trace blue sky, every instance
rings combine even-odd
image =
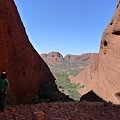
[[[116,10],[117,0],[22,0],[24,1],[18,0],[14,0],[16,5],[22,21],[26,29],[26,32],[28,36],[30,41],[39,54],[44,53],[48,53],[53,51],[57,51],[63,54],[63,55],[70,54],[74,54],[78,55],[83,53],[94,52],[99,52],[99,48],[101,39],[103,32],[107,26]]]

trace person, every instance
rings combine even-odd
[[[2,72],[0,79],[0,110],[1,112],[4,111],[5,107],[5,100],[7,92],[9,89],[9,82],[7,78],[6,77],[6,72]]]

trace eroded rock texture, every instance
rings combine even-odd
[[[105,30],[102,37],[99,54],[97,56],[94,61],[79,74],[75,77],[71,79],[72,81],[76,83],[81,83],[79,84],[84,85],[84,87],[83,89],[79,89],[79,92],[83,95],[87,93],[92,90],[93,92],[101,98],[106,101],[110,101],[116,104],[120,104],[120,6],[118,5],[117,9],[111,21]]]
[[[18,101],[24,101],[25,96],[30,92],[33,93],[37,93],[42,85],[43,84],[51,80],[54,80],[54,78],[45,62],[42,59],[38,54],[29,41],[24,27],[22,23],[16,7],[13,0],[6,0],[8,1],[1,0],[0,3],[0,74],[2,71],[6,71],[7,73],[7,78],[9,79],[10,83],[10,88],[12,92],[18,99]]]

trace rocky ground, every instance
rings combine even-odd
[[[75,103],[77,102],[62,103],[58,102],[60,103],[44,103],[33,105],[21,105],[14,107],[7,107],[5,111],[2,113],[0,113],[0,120],[120,120],[120,106],[108,104],[98,103]]]

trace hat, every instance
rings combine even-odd
[[[6,72],[2,72],[2,74],[6,74]]]

